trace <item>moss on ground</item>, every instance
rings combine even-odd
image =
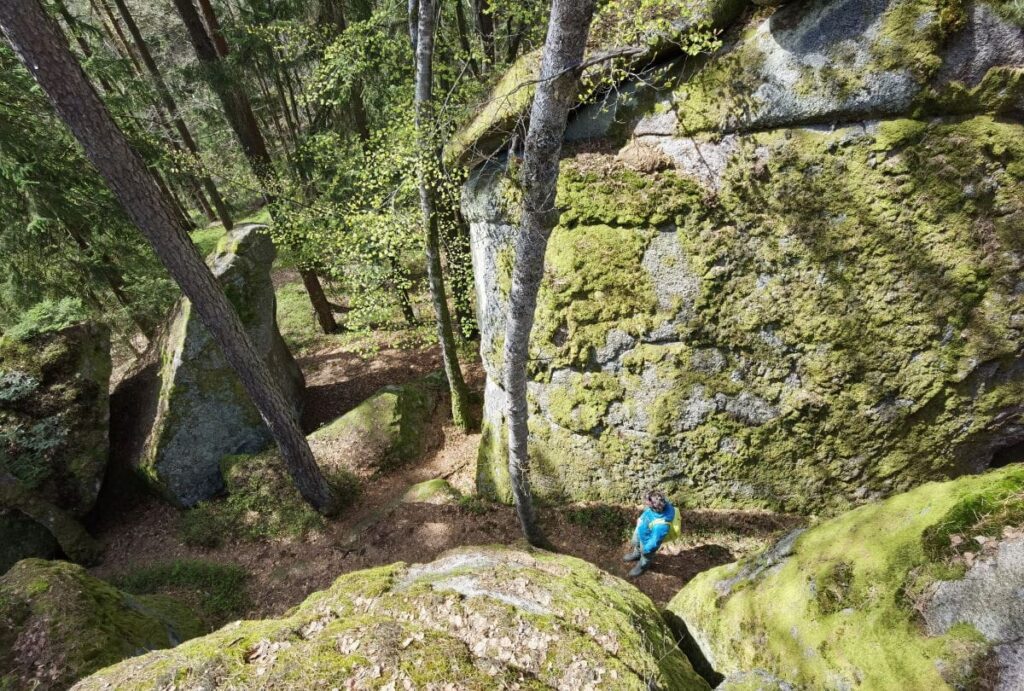
[[[80,567],[64,562],[27,559],[18,563],[0,578],[0,688],[63,689],[84,675],[128,657],[171,646],[202,633],[200,623],[179,601],[163,596],[132,596],[90,576]]]
[[[298,492],[277,449],[258,454],[229,456],[222,460],[221,468],[228,494],[224,497],[203,502],[182,514],[179,532],[185,544],[209,548],[218,546],[226,539],[248,540],[301,539],[323,528],[326,521]],[[325,469],[328,480],[340,495],[345,506],[358,494],[358,480],[351,472],[337,468]]]
[[[423,688],[453,684],[468,690],[514,686],[531,689],[600,687],[622,689],[708,689],[679,650],[654,605],[634,588],[577,559],[538,552],[523,553],[502,548],[471,548],[450,552],[428,565],[396,564],[342,576],[327,590],[316,593],[281,619],[239,623],[166,652],[146,655],[107,669],[83,681],[79,688],[149,688],[157,684],[191,687],[214,675],[222,686],[247,687],[258,682],[261,688],[312,688],[322,683]]]
[[[187,559],[150,564],[120,575],[114,579],[116,585],[126,591],[138,595],[150,595],[168,591],[186,595],[196,600],[206,629],[211,630],[243,614],[250,604],[247,582],[248,573],[237,565]]]
[[[742,563],[719,567],[698,575],[669,603],[669,610],[684,620],[719,672],[728,673],[761,668],[803,688],[836,688],[848,685],[874,689],[963,688],[988,650],[985,639],[969,625],[958,625],[942,636],[925,636],[915,604],[931,582],[963,575],[950,535],[992,534],[1019,521],[1024,511],[1024,467],[1010,467],[945,483],[931,483],[879,503],[864,506],[809,529],[797,539],[792,554],[773,567],[753,572]]]

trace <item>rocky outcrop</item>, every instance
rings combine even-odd
[[[64,689],[83,676],[130,656],[172,646],[201,633],[200,623],[182,604],[165,596],[132,596],[88,575],[81,567],[64,562],[27,559],[19,562],[0,578],[0,688]]]
[[[47,536],[47,524],[39,525],[17,507],[26,508],[25,503],[6,496],[9,490],[30,503],[48,506],[69,515],[66,520],[83,517],[95,504],[107,464],[109,448],[109,379],[111,370],[109,330],[104,326],[84,323],[57,331],[35,335],[23,341],[0,337],[0,494],[11,501],[0,500],[0,573],[20,559],[31,556],[48,557],[58,554],[56,540]]]
[[[967,688],[1020,689],[1024,683],[1024,610],[1019,606],[1024,577],[1024,469],[1018,465],[943,483],[931,483],[881,502],[859,508],[782,540],[775,548],[747,562],[719,567],[698,575],[669,603],[669,612],[683,620],[710,665],[738,687],[757,678],[774,680],[769,688],[889,689],[926,688]]]
[[[166,497],[181,506],[190,506],[219,492],[224,487],[219,463],[226,455],[259,452],[271,442],[270,434],[237,377],[187,299],[179,301],[161,348],[158,400],[143,450],[136,462],[143,475]],[[302,374],[282,339],[276,323],[276,303],[270,272],[276,250],[263,226],[243,225],[230,232],[207,261],[241,318],[248,336],[298,412],[304,385]]]
[[[697,67],[691,59],[662,65],[647,76],[646,85],[628,84],[597,106],[583,108],[569,126],[559,188],[560,223],[551,237],[531,345],[531,472],[535,491],[548,497],[624,500],[655,484],[692,503],[835,512],[936,478],[951,477],[1024,456],[1024,286],[1020,279],[1024,259],[1024,19],[1005,3],[981,2],[941,6],[921,0],[817,0],[758,11],[733,25],[720,52]],[[463,207],[471,226],[483,358],[487,376],[478,487],[507,501],[502,353],[518,187],[499,157],[477,168],[466,185]]]
[[[341,576],[328,590],[313,595],[282,619],[238,623],[170,650],[129,660],[81,681],[75,689],[141,689],[172,681],[178,688],[211,685],[218,687],[280,689],[327,687],[352,688],[448,688],[671,689],[678,691],[709,689],[679,651],[653,603],[631,586],[578,559],[539,552],[525,552],[499,548],[470,548],[446,553],[430,564],[408,565],[400,563]]]

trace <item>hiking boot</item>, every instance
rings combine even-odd
[[[639,560],[642,556],[639,550],[635,549],[627,554],[623,556],[623,562],[631,562]]]
[[[651,563],[651,558],[645,555],[641,555],[637,564],[627,575],[631,578],[636,578],[643,574],[647,569]]]

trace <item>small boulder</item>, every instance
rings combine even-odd
[[[710,686],[695,673],[651,601],[632,586],[579,559],[536,551],[527,552],[497,547],[478,547],[449,551],[432,563],[419,565],[395,564],[341,576],[328,590],[314,594],[283,618],[232,624],[215,633],[174,648],[127,660],[81,681],[75,689],[149,689],[172,680],[176,688],[206,688],[214,678],[220,687],[276,689],[311,688],[449,688],[472,689],[510,688],[707,690]]]
[[[458,500],[460,493],[443,478],[436,478],[412,485],[401,498],[404,503],[452,504]]]
[[[1024,467],[1017,465],[944,483],[931,483],[887,500],[862,507],[785,538],[776,547],[744,564],[731,564],[703,572],[687,584],[669,603],[668,612],[683,620],[707,661],[733,685],[722,688],[868,688],[877,690],[971,688],[1019,689],[1024,681],[1024,608],[1019,606],[1024,586],[1024,532],[1019,527],[1024,519]]]
[[[238,378],[187,299],[180,300],[162,343],[159,397],[145,443],[137,463],[144,476],[174,503],[189,507],[216,494],[224,488],[219,463],[226,455],[259,452],[273,439]],[[247,225],[238,227],[222,239],[208,263],[241,318],[247,334],[296,411],[300,410],[304,379],[281,336],[276,323],[276,301],[270,273],[276,251],[263,226]]]
[[[392,469],[417,459],[431,446],[431,422],[445,387],[444,373],[436,372],[403,384],[383,387],[348,413],[310,434],[309,441],[318,460],[324,466],[343,466],[355,471],[375,471]]]
[[[64,689],[81,677],[131,656],[175,645],[202,632],[200,623],[182,604],[165,596],[132,596],[90,576],[80,567],[66,562],[27,559],[19,562],[0,578],[0,688]]]

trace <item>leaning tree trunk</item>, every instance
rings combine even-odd
[[[286,400],[276,380],[251,343],[239,317],[178,220],[168,200],[161,193],[138,153],[128,143],[37,0],[3,0],[0,4],[0,26],[16,52],[83,147],[87,155],[187,297],[243,384],[278,444],[287,467],[301,495],[323,514],[338,511],[339,500],[316,463],[293,409]]]
[[[416,124],[421,161],[419,173],[419,192],[423,221],[426,227],[426,255],[429,288],[434,309],[443,361],[450,388],[453,419],[463,430],[468,431],[472,426],[468,390],[461,372],[444,285],[440,255],[439,220],[437,210],[436,182],[440,177],[441,154],[431,131],[434,125],[432,95],[432,63],[437,11],[432,0],[419,0],[418,28],[415,37],[416,76],[415,93]]]
[[[544,544],[544,537],[536,521],[529,481],[527,373],[529,342],[543,270],[547,242],[559,216],[555,202],[561,150],[568,114],[577,97],[580,76],[579,72],[594,8],[594,0],[553,0],[541,65],[540,78],[532,105],[522,170],[523,201],[520,228],[516,239],[504,350],[504,383],[508,399],[509,474],[518,516],[527,541],[535,545]]]
[[[264,194],[273,214],[273,186],[274,180],[273,165],[260,127],[247,96],[234,82],[223,78],[223,62],[218,49],[208,33],[192,0],[172,0],[185,26],[199,62],[208,72],[210,85],[221,102],[227,119],[238,139],[249,164],[264,189]],[[326,334],[338,330],[332,313],[322,314],[318,309],[314,294],[309,294],[311,303]],[[320,292],[324,292],[315,273],[310,272],[309,280],[303,276],[305,286],[314,284]],[[225,40],[220,49],[227,55],[229,48]],[[209,10],[212,16],[212,6]]]
[[[125,0],[114,0],[115,5],[136,47],[137,52],[150,75],[156,92],[163,106],[169,114],[172,122],[192,160],[200,171],[202,166],[197,143],[179,112],[175,101],[127,5]],[[205,172],[199,172],[199,178],[220,220],[227,231],[233,228],[233,220],[229,210],[213,180]]]

